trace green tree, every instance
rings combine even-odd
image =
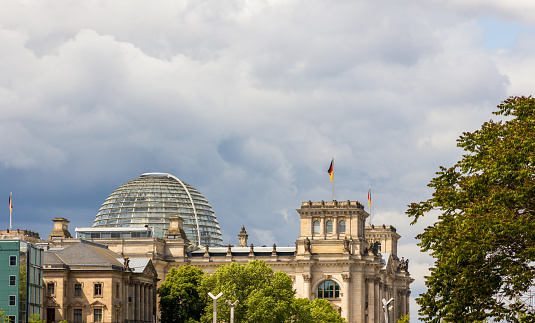
[[[291,316],[295,292],[292,287],[291,277],[281,271],[276,272],[263,261],[252,261],[245,265],[233,263],[219,267],[212,275],[204,277],[201,284],[205,295],[210,291],[214,296],[223,291],[223,296],[218,299],[217,306],[218,321],[228,321],[230,316],[230,307],[225,304],[227,300],[233,303],[238,299],[239,303],[234,309],[235,322],[264,323],[277,323],[286,322]],[[213,302],[210,298],[201,321],[207,323],[212,322]]]
[[[28,320],[29,323],[46,323],[46,321],[41,319],[39,314],[32,314],[30,318]]]
[[[414,218],[413,224],[423,215],[433,210],[440,210],[439,220],[418,236],[422,251],[430,251],[435,260],[435,264],[425,282],[429,289],[416,300],[421,307],[419,312],[423,320],[429,322],[481,322],[488,318],[504,319],[509,322],[534,321],[534,316],[516,299],[533,284],[535,273],[535,226],[533,221],[535,214],[535,100],[531,97],[513,97],[502,102],[494,113],[507,119],[499,122],[490,121],[483,124],[480,130],[464,133],[458,140],[458,144],[465,152],[461,160],[449,168],[442,167],[428,186],[434,189],[432,197],[426,201],[410,204],[407,214]]]
[[[3,323],[9,323],[9,319],[8,315],[6,315],[4,310],[2,309],[0,309],[0,322]]]
[[[160,309],[162,322],[172,323],[173,322],[195,322],[199,320],[203,314],[206,305],[207,295],[204,293],[200,293],[199,289],[201,281],[204,275],[202,271],[198,268],[190,266],[181,266],[177,268],[172,268],[166,276],[165,280],[157,291],[160,297]]]
[[[397,323],[409,323],[410,321],[410,315],[408,314],[403,316],[402,316],[398,319]]]
[[[294,312],[292,317],[291,322],[296,323],[346,323],[346,322],[333,307],[330,302],[324,299],[316,299],[312,301],[305,298],[295,299],[293,307]]]

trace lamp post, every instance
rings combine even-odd
[[[231,303],[228,299],[225,303],[231,308],[230,317],[230,323],[234,323],[234,310],[235,306],[239,303],[239,300],[237,300],[233,303]]]
[[[213,323],[217,323],[217,299],[221,297],[224,294],[221,292],[216,296],[214,296],[210,291],[208,294],[213,300]]]
[[[382,299],[383,306],[385,318],[385,323],[390,323],[390,317],[389,308],[388,310],[390,303],[392,303],[394,300],[394,298],[391,298],[391,299],[387,301],[384,299]]]

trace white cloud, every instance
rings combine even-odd
[[[27,207],[27,219],[37,210],[43,215],[71,213],[70,222],[78,226],[90,225],[102,201],[119,185],[148,171],[170,172],[200,190],[212,204],[226,239],[234,240],[242,224],[249,228],[256,244],[292,245],[299,234],[298,208],[302,201],[331,199],[331,184],[326,173],[331,157],[335,156],[335,198],[365,201],[368,187],[372,185],[374,223],[394,224],[402,236],[400,248],[415,260],[410,265],[423,274],[428,261],[406,246],[415,244],[414,236],[436,220],[436,215],[427,216],[413,227],[404,213],[408,204],[428,198],[432,192],[426,186],[440,165],[451,166],[461,154],[454,141],[463,131],[472,131],[494,116],[490,113],[505,96],[532,93],[535,62],[532,57],[533,4],[520,1],[392,1],[380,2],[352,1],[163,1],[156,4],[143,1],[43,2],[30,0],[5,2],[0,13],[0,75],[0,139],[5,146],[0,153],[0,173],[7,185],[0,194],[14,190]],[[506,21],[521,21],[526,27],[510,49],[498,51],[485,49],[485,30],[477,22],[489,16]],[[63,213],[55,209],[68,202]]]

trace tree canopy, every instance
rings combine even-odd
[[[295,293],[292,287],[292,281],[288,275],[279,271],[275,273],[272,268],[266,265],[264,261],[252,261],[245,265],[233,263],[219,267],[213,274],[203,279],[201,288],[206,295],[210,291],[214,296],[223,291],[223,296],[218,300],[217,313],[222,319],[230,317],[230,307],[224,304],[227,299],[233,303],[238,299],[239,303],[235,308],[234,316],[236,322],[280,322],[285,322],[291,312]],[[213,301],[209,301],[202,322],[212,323]]]
[[[475,322],[493,318],[505,319],[510,322],[534,321],[534,317],[518,298],[533,285],[535,253],[535,227],[534,223],[535,207],[535,99],[531,97],[511,97],[500,104],[494,113],[506,119],[496,122],[489,120],[477,131],[463,133],[456,144],[466,152],[455,165],[449,168],[441,167],[428,186],[434,189],[432,197],[426,201],[410,204],[407,213],[416,223],[420,217],[433,210],[439,210],[441,214],[437,222],[418,236],[422,251],[429,251],[436,261],[430,275],[425,279],[428,290],[417,299],[423,321],[431,322]]]
[[[207,295],[199,291],[201,281],[204,275],[202,271],[198,268],[190,266],[181,266],[177,268],[172,268],[166,276],[165,280],[157,291],[160,297],[160,309],[162,322],[172,323],[187,322],[194,322],[199,321],[204,312],[204,309],[207,303]]]
[[[231,308],[225,302],[233,303],[240,301],[234,308],[234,314],[235,322],[266,323],[342,323],[346,322],[327,300],[320,300],[296,299],[291,279],[288,275],[280,271],[274,272],[272,268],[263,261],[253,261],[244,265],[236,263],[231,263],[220,267],[211,275],[204,274],[196,267],[182,266],[177,269],[172,269],[159,289],[161,299],[160,304],[163,322],[196,322],[211,323],[213,319],[213,300],[207,296],[208,292],[217,295],[222,291],[223,295],[217,301],[217,317],[219,322],[229,322]],[[189,302],[187,309],[183,309],[186,298],[193,296]],[[180,316],[182,311],[189,311],[189,317]],[[193,312],[199,314],[194,317]]]

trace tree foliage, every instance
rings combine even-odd
[[[212,275],[203,275],[200,269],[194,267],[182,266],[171,270],[159,289],[162,318],[162,322],[198,322],[209,323],[213,322],[213,300],[207,296],[209,292],[215,295],[223,293],[217,302],[217,316],[218,322],[229,322],[231,308],[225,302],[235,303],[239,301],[234,308],[234,314],[235,322],[266,323],[342,323],[346,322],[327,300],[320,300],[296,299],[291,279],[288,275],[280,271],[274,272],[272,268],[263,261],[253,261],[244,265],[233,263],[221,266]],[[183,313],[188,312],[188,317]]]
[[[8,315],[6,315],[4,310],[2,309],[0,309],[0,323],[9,323],[9,319]]]
[[[162,322],[172,323],[173,322],[194,322],[200,320],[207,302],[207,295],[199,291],[201,281],[204,275],[202,271],[198,268],[190,266],[181,266],[177,268],[172,268],[166,276],[165,280],[157,291],[160,297],[160,309]]]
[[[311,300],[304,298],[294,300],[294,311],[290,322],[295,323],[346,323],[346,322],[333,307],[330,302],[324,299],[314,299],[312,302]]]
[[[535,212],[535,99],[528,97],[512,97],[501,103],[494,114],[502,116],[507,120],[498,122],[490,121],[483,124],[480,130],[464,133],[458,140],[458,146],[464,149],[465,153],[460,161],[450,168],[441,167],[428,186],[435,190],[430,200],[410,204],[407,214],[414,218],[413,224],[423,215],[433,210],[439,210],[441,214],[437,222],[418,236],[422,251],[429,251],[436,260],[430,276],[426,277],[427,292],[421,294],[417,301],[421,307],[419,312],[425,322],[480,322],[490,318],[505,319],[510,322],[533,321],[533,317],[518,299],[533,283],[535,275],[535,227],[533,223]]]
[[[214,296],[223,291],[223,296],[218,299],[217,310],[219,321],[228,321],[230,314],[230,307],[225,304],[226,299],[232,302],[239,301],[234,311],[235,322],[249,322],[278,323],[287,321],[292,311],[292,306],[295,293],[292,287],[292,281],[288,275],[279,271],[275,272],[263,261],[252,261],[245,265],[233,263],[219,267],[212,275],[205,277],[202,282],[202,290],[206,293],[211,292]],[[210,298],[202,322],[212,322],[213,302]]]

